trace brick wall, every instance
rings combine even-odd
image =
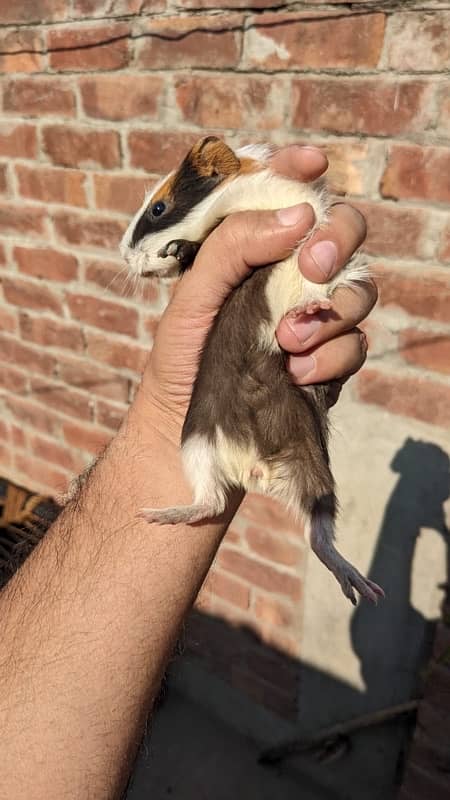
[[[118,259],[117,244],[143,193],[204,131],[222,134],[232,144],[265,139],[280,144],[302,141],[324,145],[330,158],[333,187],[366,213],[370,228],[366,250],[380,280],[381,301],[366,326],[372,350],[369,364],[346,391],[366,402],[412,418],[445,427],[450,421],[450,221],[450,172],[448,84],[450,13],[444,2],[343,2],[339,0],[283,3],[264,0],[163,0],[0,0],[0,66],[2,70],[0,138],[0,472],[31,488],[58,493],[108,441],[121,420],[134,391],[167,296],[166,286],[150,285],[136,290]],[[250,497],[229,533],[200,600],[200,608],[257,632],[261,640],[295,658],[301,654],[302,585],[304,544],[300,533],[268,503]],[[284,710],[295,695],[295,688],[249,655],[237,671],[224,656],[224,676],[268,707]]]

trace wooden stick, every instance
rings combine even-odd
[[[322,730],[307,739],[296,738],[290,739],[262,751],[258,759],[259,763],[276,764],[285,758],[299,753],[303,753],[322,745],[329,740],[341,736],[347,735],[361,729],[385,722],[404,714],[408,714],[417,710],[419,700],[414,700],[364,715],[345,722],[340,722]]]

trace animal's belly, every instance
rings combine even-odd
[[[274,267],[265,287],[265,294],[269,312],[269,318],[261,323],[258,333],[258,343],[264,349],[274,350],[279,348],[275,335],[276,328],[283,317],[293,308],[301,304],[304,280],[298,266],[298,254],[294,253],[287,259]]]

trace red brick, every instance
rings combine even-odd
[[[13,3],[8,0],[0,0],[0,18],[3,24],[39,23],[49,21],[54,21],[63,20],[67,13],[67,5],[66,0],[31,0],[17,0]]]
[[[176,99],[183,119],[201,126],[216,128],[256,128],[260,130],[268,130],[284,125],[284,111],[280,104],[280,99],[283,95],[283,83],[277,78],[250,77],[236,74],[225,74],[220,76],[180,77],[175,79]]]
[[[34,488],[45,488],[46,493],[49,489],[51,493],[55,492],[59,494],[67,491],[70,481],[71,476],[65,472],[49,465],[44,461],[31,457],[29,453],[23,454],[16,452],[14,458],[16,468],[25,476],[24,481],[29,487],[31,479]]]
[[[293,659],[298,659],[300,652],[300,642],[298,636],[288,632],[278,627],[274,627],[261,624],[259,627],[259,635],[264,644]]]
[[[14,206],[9,203],[0,204],[0,232],[17,234],[18,233],[29,235],[40,234],[44,234],[46,230],[45,226],[46,214],[46,210],[22,204]]]
[[[8,29],[3,28],[0,34],[0,49],[2,53],[0,57],[0,72],[7,73],[13,73],[43,71],[44,61],[42,53],[36,51],[43,51],[42,38],[40,31],[33,29],[22,28]]]
[[[85,265],[84,274],[85,280],[121,297],[128,297],[128,291],[131,278],[131,274],[128,267],[124,267],[123,263],[100,259],[98,260],[85,260]]]
[[[0,333],[0,358],[12,364],[22,366],[27,372],[36,372],[45,375],[50,376],[54,374],[56,363],[54,357],[50,356],[44,351],[35,349],[17,339]]]
[[[8,391],[18,394],[24,394],[27,392],[28,384],[26,374],[13,367],[7,366],[2,363],[0,370],[0,387]]]
[[[1,280],[5,297],[9,303],[23,307],[39,310],[49,310],[62,316],[63,312],[61,301],[57,293],[43,285],[23,278],[14,277],[3,277]]]
[[[22,124],[11,125],[11,122],[5,123],[0,124],[0,156],[12,157],[35,158],[37,154],[37,142],[36,127],[32,125]]]
[[[82,79],[80,83],[84,110],[87,115],[96,118],[112,120],[128,120],[135,117],[154,119],[158,118],[158,109],[163,87],[162,78],[148,75],[144,76],[130,75],[124,75],[103,75]]]
[[[263,706],[278,715],[294,721],[297,717],[297,704],[296,697],[289,692],[284,691],[282,687],[276,687],[271,684],[269,685],[243,670],[233,668],[232,673],[232,684],[233,688],[241,690],[247,694],[257,703]]]
[[[37,278],[45,278],[50,280],[67,282],[76,279],[78,272],[78,266],[77,259],[72,255],[49,248],[39,248],[15,247],[13,250],[13,255],[19,271]]]
[[[31,378],[31,389],[38,401],[65,414],[87,420],[91,420],[93,415],[93,401],[86,394],[75,391],[65,386],[39,378]]]
[[[66,447],[54,441],[35,434],[30,437],[31,451],[34,455],[47,463],[55,464],[71,472],[80,472],[84,466],[84,460],[77,456]]]
[[[394,70],[413,72],[418,71],[422,72],[427,71],[433,72],[450,69],[450,52],[448,44],[450,40],[450,11],[437,9],[429,11],[392,14],[389,23],[389,32],[387,52],[388,66]]]
[[[22,428],[17,425],[13,424],[11,426],[11,438],[14,445],[16,447],[24,449],[27,447],[27,438]]]
[[[142,0],[116,0],[112,5],[110,0],[74,0],[72,13],[83,18],[89,17],[121,16],[123,15],[143,13],[143,5]],[[150,0],[152,14],[165,10],[165,0]]]
[[[244,66],[252,68],[273,69],[320,69],[377,67],[384,39],[385,18],[383,14],[366,14],[334,17],[328,13],[323,19],[308,12],[298,14],[277,12],[259,15],[253,18],[245,34]]]
[[[410,258],[424,258],[428,256],[427,247],[427,227],[430,221],[430,213],[427,209],[417,208],[404,208],[394,204],[356,201],[352,199],[352,205],[356,206],[365,216],[367,224],[367,237],[363,246],[364,251],[372,255],[385,255],[391,257]]]
[[[10,468],[12,463],[11,450],[9,445],[0,444],[0,463],[3,469],[5,470]]]
[[[10,429],[4,422],[0,420],[0,440],[5,441],[9,441],[10,435]]]
[[[67,244],[116,250],[126,228],[126,223],[121,223],[108,217],[98,217],[91,215],[87,216],[78,214],[74,212],[53,212],[53,221],[57,237],[63,242]]]
[[[83,352],[83,337],[79,326],[70,322],[58,320],[41,316],[35,318],[24,312],[20,314],[20,331],[22,338],[35,344],[45,347],[56,347],[78,352]]]
[[[111,439],[112,434],[84,424],[83,426],[70,422],[65,422],[62,427],[64,437],[68,445],[85,451],[94,455],[98,455],[104,449]]]
[[[259,527],[255,527],[249,526],[246,532],[245,537],[250,550],[266,560],[283,565],[292,567],[298,566],[301,558],[301,551],[299,547],[289,542],[282,536],[272,533]]]
[[[230,549],[222,549],[219,554],[217,562],[219,567],[267,591],[284,595],[298,602],[300,595],[300,581],[294,576],[288,573],[277,570],[269,565],[256,561],[237,551]]]
[[[138,67],[154,69],[164,69],[213,67],[215,69],[236,67],[240,59],[243,16],[222,14],[215,16],[190,16],[186,17],[176,16],[151,19],[146,25],[143,31],[151,36],[141,42],[136,63]]]
[[[129,62],[128,45],[128,37],[130,30],[128,24],[120,22],[106,25],[71,27],[62,27],[49,30],[47,36],[47,46],[49,51],[54,50],[49,55],[51,68],[59,70],[112,70],[125,68]]]
[[[256,618],[265,624],[276,627],[284,628],[292,626],[296,620],[292,607],[272,597],[261,594],[257,594],[253,603],[252,610]]]
[[[84,184],[85,178],[84,173],[63,169],[55,169],[43,167],[30,167],[22,165],[16,165],[16,172],[19,183],[19,191],[25,197],[45,202],[65,203],[70,205],[81,206],[87,206]]]
[[[90,331],[86,331],[87,353],[91,358],[119,369],[128,369],[137,373],[142,373],[148,357],[148,350],[136,344],[125,342],[119,339],[112,339],[103,335],[94,333]]]
[[[131,165],[135,167],[142,168],[155,173],[165,173],[171,170],[182,160],[189,150],[200,137],[199,133],[160,132],[135,130],[129,134],[128,142]]]
[[[113,430],[117,430],[120,426],[127,412],[127,406],[121,405],[122,406],[114,405],[106,401],[100,400],[96,404],[96,421],[102,425]]]
[[[233,606],[237,607],[243,610],[248,610],[250,601],[250,587],[224,573],[214,570],[208,577],[205,588],[210,592],[225,600]]]
[[[378,283],[380,292],[379,297],[379,304],[383,306],[394,305],[415,316],[422,317],[438,322],[450,323],[450,273],[445,269],[440,270],[429,268],[425,271],[417,269],[399,270],[390,270],[378,264],[374,270],[379,279]]]
[[[127,402],[129,389],[129,381],[115,372],[100,367],[83,359],[66,356],[59,356],[57,373],[60,381],[95,395],[104,397],[121,402]]]
[[[422,147],[415,145],[391,145],[388,161],[381,183],[381,193],[386,197],[408,199],[423,199],[440,202],[450,202],[450,148]]]
[[[402,376],[397,373],[393,374],[366,368],[358,377],[359,397],[366,402],[382,406],[393,413],[411,417],[446,428],[450,425],[450,387],[444,384],[425,379],[420,376]]]
[[[70,167],[97,167],[111,168],[119,166],[121,161],[118,133],[114,131],[96,130],[89,128],[73,128],[66,125],[52,125],[44,127],[43,132],[44,149],[54,164]]]
[[[450,333],[435,333],[423,331],[416,329],[408,329],[401,332],[400,337],[400,346],[403,357],[406,361],[415,365],[446,374],[450,374]]]
[[[17,329],[17,315],[15,311],[11,311],[6,308],[0,307],[0,331],[7,333],[14,333]]]
[[[74,92],[67,85],[57,78],[53,77],[29,77],[5,81],[3,100],[5,111],[15,112],[40,117],[47,114],[57,114],[61,116],[74,116],[76,109]]]
[[[129,214],[134,214],[143,202],[144,197],[144,193],[147,188],[148,184],[141,178],[123,175],[103,175],[94,175],[95,200],[97,208],[102,209],[109,209]]]
[[[271,499],[257,494],[248,494],[240,508],[239,515],[260,525],[273,530],[280,532],[286,531],[297,536],[302,533],[302,527],[291,518],[278,503]]]
[[[160,316],[152,315],[144,319],[144,328],[147,333],[152,340],[156,335],[160,320]]]
[[[423,132],[430,120],[430,113],[427,107],[431,94],[431,89],[428,84],[418,81],[397,81],[390,83],[377,78],[355,79],[346,77],[338,79],[313,79],[305,78],[292,80],[293,127],[305,130],[323,130],[340,133],[359,133],[373,135],[392,135],[417,131]]]
[[[268,8],[274,5],[273,0],[177,0],[177,6],[188,9],[212,8],[213,9],[224,8],[229,9],[242,8],[246,9],[250,8],[253,9]],[[153,0],[147,0],[147,4],[151,6]]]
[[[450,97],[447,90],[447,86],[445,85],[437,96],[437,109],[438,113],[437,126],[437,130],[445,136],[448,136],[448,132],[450,128]]]
[[[25,424],[37,429],[45,433],[56,435],[59,429],[59,419],[52,409],[48,409],[31,400],[15,397],[9,395],[5,400],[6,405],[11,413],[21,424]]]
[[[138,314],[136,310],[115,302],[94,297],[88,295],[72,293],[67,293],[67,303],[72,317],[98,328],[124,334],[131,336],[136,336],[137,332]]]

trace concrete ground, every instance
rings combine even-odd
[[[258,749],[252,742],[211,716],[200,706],[184,698],[176,690],[171,690],[164,704],[155,717],[152,729],[148,733],[140,754],[132,781],[126,796],[127,800],[219,800],[284,800],[337,800],[336,794],[318,788],[310,779],[291,772],[289,767],[280,770],[261,766],[257,763]]]

